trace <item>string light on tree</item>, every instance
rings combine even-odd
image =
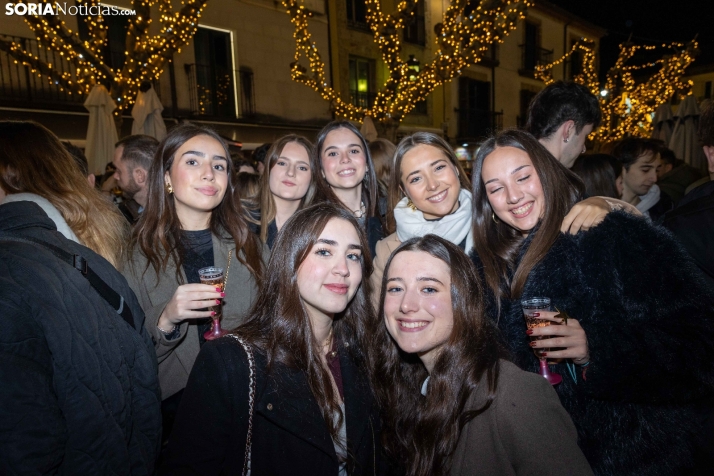
[[[683,80],[684,74],[699,52],[696,40],[686,43],[676,43],[657,45],[638,45],[631,43],[621,44],[618,58],[615,64],[607,73],[605,85],[601,87],[597,80],[595,51],[593,42],[587,39],[580,39],[569,52],[555,62],[536,67],[536,77],[548,84],[553,82],[552,69],[570,58],[576,50],[584,53],[581,59],[581,74],[575,76],[573,80],[588,87],[599,99],[603,117],[601,126],[590,135],[590,139],[603,143],[614,141],[627,136],[650,137],[652,128],[652,117],[657,107],[669,101],[676,95],[683,96],[691,93],[692,82]],[[659,49],[665,51],[659,60],[628,64],[639,51],[653,52]],[[658,69],[644,78],[653,67]],[[633,73],[640,72],[638,81]]]
[[[45,78],[52,84],[59,86],[61,91],[82,95],[87,94],[96,83],[105,85],[118,106],[114,114],[119,115],[132,105],[142,82],[157,80],[174,54],[187,45],[196,32],[202,12],[209,0],[182,0],[180,9],[175,11],[170,0],[132,0],[130,9],[135,11],[136,15],[128,16],[128,27],[125,45],[125,63],[120,69],[111,68],[106,62],[103,51],[107,41],[107,27],[102,14],[77,17],[77,21],[84,21],[88,34],[88,41],[83,41],[76,32],[72,31],[59,16],[25,15],[24,20],[33,32],[40,46],[57,53],[71,64],[71,71],[62,71],[55,65],[45,62],[18,43],[0,39],[0,49],[10,54],[16,61],[30,68],[31,73]],[[160,31],[157,35],[150,34],[149,29],[152,23],[151,12],[153,6],[158,6]],[[78,6],[85,5],[95,11],[100,5],[99,0],[75,0]],[[54,5],[54,1],[42,0],[38,3]]]
[[[418,74],[410,65],[408,59],[403,58],[401,41],[403,29],[416,10],[418,0],[403,0],[398,3],[394,12],[385,15],[378,0],[365,0],[366,20],[388,72],[386,82],[377,94],[373,107],[367,108],[356,106],[343,99],[338,91],[328,85],[324,64],[308,29],[308,20],[312,15],[299,0],[282,0],[295,28],[293,36],[296,42],[294,62],[290,65],[292,79],[312,88],[328,101],[337,116],[361,122],[365,116],[370,116],[387,129],[395,130],[401,121],[419,102],[424,100],[435,88],[459,76],[463,70],[484,58],[494,43],[502,43],[505,37],[516,28],[518,21],[524,18],[525,9],[532,4],[527,0],[481,0],[476,7],[469,7],[476,0],[452,0],[435,29],[437,50],[432,60],[420,67]],[[302,64],[301,60],[306,61],[307,67]]]

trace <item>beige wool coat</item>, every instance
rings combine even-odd
[[[466,424],[462,430],[452,461],[451,476],[545,476],[591,476],[593,473],[585,457],[578,446],[576,428],[551,385],[541,375],[523,371],[514,364],[501,360],[495,399],[489,408]],[[481,408],[486,401],[487,395],[486,385],[479,385],[467,404],[466,408]]]
[[[157,329],[158,320],[165,307],[174,294],[179,284],[176,278],[176,265],[171,259],[159,277],[151,266],[147,270],[147,258],[136,248],[129,260],[123,265],[122,272],[138,299],[145,313],[145,326],[153,339],[158,360],[159,381],[163,400],[185,388],[190,373],[200,349],[198,334],[194,327],[189,328],[190,319],[180,323],[180,337],[168,341],[164,334]],[[213,236],[214,266],[227,268],[229,251],[233,250],[223,304],[223,317],[221,323],[223,329],[230,330],[241,324],[254,302],[257,292],[257,285],[247,267],[236,259],[234,241]],[[266,262],[269,253],[267,247],[263,247],[263,257]],[[186,277],[182,268],[180,273],[186,283]]]

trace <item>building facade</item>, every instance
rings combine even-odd
[[[164,106],[164,117],[168,126],[188,118],[217,128],[226,138],[241,142],[247,150],[292,131],[312,139],[321,126],[334,118],[329,105],[317,92],[290,79],[290,67],[295,55],[294,28],[280,0],[210,0],[202,14],[198,31],[189,45],[176,53],[154,85]],[[598,42],[605,31],[545,1],[539,1],[500,46],[494,46],[483,61],[464,70],[461,76],[435,90],[407,116],[400,126],[398,137],[416,130],[430,130],[445,136],[454,144],[478,142],[492,130],[522,124],[529,101],[544,85],[532,77],[535,66],[561,57],[582,36]],[[329,81],[342,97],[357,105],[369,106],[389,75],[366,21],[365,0],[304,0],[304,5],[311,11],[310,32],[329,73]],[[62,138],[80,142],[86,134],[87,112],[82,105],[84,97],[70,97],[14,61],[6,52],[0,52],[0,117],[8,119],[34,119],[48,126]],[[428,0],[419,3],[413,19],[403,31],[403,57],[418,67],[431,61],[436,50],[435,29],[449,4],[446,0]],[[0,37],[19,42],[54,64],[61,64],[62,59],[38,46],[30,29],[19,16],[4,16],[0,29]],[[105,17],[109,30],[104,60],[113,67],[120,67],[125,59],[124,45],[127,17],[115,16]],[[555,79],[568,78],[577,73],[578,58],[554,69]],[[80,17],[63,17],[68,27],[82,36],[87,34]],[[131,118],[126,112],[120,136],[131,132]],[[397,0],[382,0],[382,11],[393,12]],[[111,4],[124,8],[132,7],[129,0],[111,0]],[[156,8],[150,32],[158,32],[160,25]]]

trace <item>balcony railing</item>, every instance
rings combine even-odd
[[[553,50],[549,50],[526,43],[519,45],[521,52],[521,69],[519,70],[519,74],[528,76],[532,76],[536,66],[552,63]]]
[[[6,104],[40,107],[63,106],[74,104],[81,106],[85,99],[84,95],[69,92],[47,78],[32,72],[31,68],[14,59],[7,51],[0,51],[0,101]],[[40,46],[37,40],[18,36],[0,35],[0,39],[22,45],[23,49],[45,63],[51,64],[53,69],[61,74],[68,73],[75,78],[76,67],[57,52]]]
[[[235,118],[234,81],[234,70],[212,66],[193,64],[185,64],[185,70],[188,76],[191,114],[195,116],[206,116],[228,118]]]
[[[487,137],[503,128],[503,111],[498,112],[476,109],[458,109],[458,127],[459,133],[458,140],[479,140]]]

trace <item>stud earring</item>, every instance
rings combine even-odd
[[[569,140],[567,137],[565,140],[564,138],[564,143],[568,143],[569,141]]]
[[[497,224],[500,223],[498,219],[495,214],[495,212],[492,212],[492,217],[493,221]]]
[[[168,182],[166,182],[165,185],[166,191],[169,195],[173,194],[173,189],[172,185]]]
[[[407,208],[408,207],[413,211],[417,211],[417,207],[409,197],[407,204]]]

